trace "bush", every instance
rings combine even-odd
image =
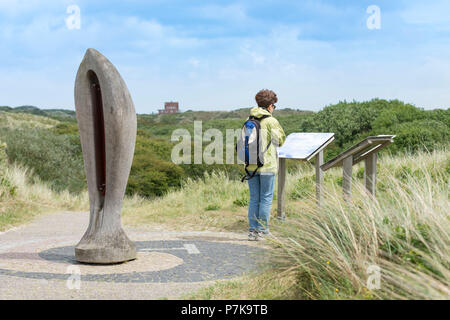
[[[344,101],[334,105],[325,107],[323,110],[317,113],[316,118],[317,129],[321,132],[335,132],[335,141],[338,146],[341,147],[348,141],[353,141],[354,136],[362,132],[369,132],[372,128],[372,122],[376,117],[377,113],[377,109],[373,107],[371,103],[360,103],[356,102],[348,103]]]
[[[291,193],[290,198],[293,199],[306,199],[310,197],[315,191],[315,178],[312,176],[303,176],[296,182],[294,188]]]
[[[4,173],[4,169],[5,169],[8,162],[6,151],[7,146],[6,143],[4,143],[0,141],[0,175]]]
[[[446,125],[439,121],[433,120],[419,120],[400,124],[394,127],[393,130],[396,134],[395,143],[392,147],[393,151],[401,151],[406,150],[415,152],[416,151],[424,150],[433,151],[437,147],[441,146],[449,141],[450,137],[449,129]]]
[[[160,160],[148,154],[135,154],[126,192],[129,195],[136,193],[144,197],[149,197],[160,196],[167,192],[170,188],[179,187],[184,176],[184,171],[178,166],[170,162]]]
[[[53,190],[58,191],[68,190],[73,193],[78,193],[86,188],[86,183],[80,144],[75,143],[76,139],[72,136],[64,135],[58,135],[49,130],[36,128],[25,128],[18,130],[14,130],[6,128],[0,128],[0,138],[6,141],[8,146],[7,151],[8,157],[10,161],[19,163],[29,168],[33,169],[34,175],[38,176],[41,180],[49,184]]]
[[[233,201],[233,204],[238,206],[241,207],[245,207],[249,205],[249,197],[250,199],[249,189],[243,189],[245,190],[241,192],[238,198]]]
[[[335,141],[325,149],[325,162],[370,135],[387,134],[396,134],[395,143],[385,149],[392,153],[407,151],[433,150],[448,143],[450,136],[450,110],[424,110],[397,100],[374,99],[366,102],[340,102],[326,107],[318,113],[288,109],[277,110],[275,114],[287,134],[294,132],[335,132]],[[16,161],[33,169],[36,176],[50,183],[55,190],[67,189],[77,193],[85,187],[83,163],[77,125],[72,114],[65,114],[62,110],[46,111],[47,117],[32,115],[41,113],[34,108],[26,107],[17,109],[3,108],[0,114],[8,114],[8,121],[0,116],[0,138],[7,142],[10,148],[8,152],[11,161]],[[171,133],[178,128],[185,128],[193,135],[193,120],[197,119],[204,120],[203,129],[218,128],[225,137],[225,130],[240,128],[250,109],[241,109],[229,112],[187,112],[175,115],[138,115],[138,128],[135,152],[135,158],[139,160],[133,162],[127,194],[134,192],[146,197],[160,195],[173,188],[178,188],[181,180],[186,177],[202,179],[205,172],[224,171],[232,180],[239,180],[243,175],[243,166],[234,164],[228,165],[184,164],[176,165],[171,162],[171,151],[174,144],[169,141]],[[287,161],[288,172],[300,170],[298,162]],[[304,186],[299,185],[299,189],[291,195],[295,198],[304,198]],[[364,172],[358,171],[355,176],[362,178]],[[193,157],[194,148],[190,149]]]
[[[17,187],[7,178],[6,173],[6,166],[8,165],[8,161],[6,151],[7,144],[3,143],[0,140],[0,200],[9,196],[15,196]]]
[[[205,211],[215,211],[220,209],[221,208],[220,204],[209,204],[205,209]]]
[[[450,110],[432,110],[426,111],[409,104],[396,100],[389,101],[376,99],[366,102],[341,102],[335,105],[328,106],[316,114],[313,122],[315,127],[301,127],[299,131],[335,132],[335,146],[328,147],[326,151],[326,159],[333,157],[359,141],[370,135],[387,134],[392,134],[397,136],[393,145],[388,148],[391,152],[433,150],[448,143],[450,136]],[[296,119],[290,119],[299,123],[303,123]]]

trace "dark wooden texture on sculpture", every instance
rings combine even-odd
[[[89,71],[88,75],[90,82],[93,108],[94,130],[95,155],[96,159],[96,172],[98,184],[98,188],[101,192],[103,196],[105,196],[106,190],[106,161],[105,138],[104,118],[103,111],[103,106],[101,94],[101,88],[99,83],[98,78],[93,71]]]

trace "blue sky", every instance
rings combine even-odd
[[[330,1],[320,0],[290,1],[286,0],[268,1],[132,0],[127,1],[107,0],[0,0],[0,105],[34,105],[44,108],[59,108],[74,109],[73,90],[75,75],[86,49],[90,47],[96,48],[114,63],[128,85],[138,113],[151,113],[162,107],[164,101],[179,100],[181,109],[210,110],[224,110],[255,105],[254,96],[259,89],[270,88],[279,94],[279,106],[315,110],[342,100],[366,100],[374,98],[399,99],[427,109],[450,107],[450,1],[442,0],[427,1],[409,0],[350,0]],[[81,29],[71,31],[64,22],[69,16],[66,8],[75,4],[81,9]],[[366,23],[370,15],[366,10],[372,4],[381,9],[381,30],[368,30]]]

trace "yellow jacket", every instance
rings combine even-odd
[[[264,155],[264,165],[259,168],[258,172],[265,173],[278,173],[278,159],[276,147],[281,146],[284,144],[286,137],[285,133],[277,119],[271,116],[270,112],[265,109],[259,107],[255,107],[250,110],[250,115],[259,118],[265,115],[269,115],[270,116],[260,121],[261,128],[262,140],[262,146],[265,150],[270,140],[272,142]],[[247,169],[250,172],[256,170],[257,166],[254,164],[250,164]]]

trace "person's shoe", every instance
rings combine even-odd
[[[255,234],[256,241],[261,241],[265,240],[264,236],[265,236],[263,232],[259,231],[256,231]]]
[[[253,231],[250,231],[248,235],[248,240],[251,241],[257,241],[257,232]]]
[[[272,238],[273,236],[268,230],[267,232],[263,232],[264,237],[267,238]]]

